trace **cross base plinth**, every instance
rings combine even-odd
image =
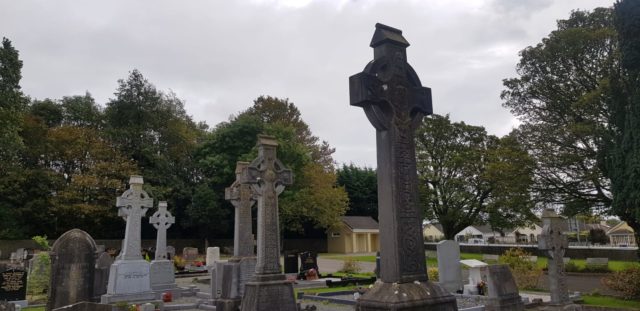
[[[420,310],[441,311],[458,311],[456,298],[436,283],[431,282],[393,283],[385,283],[378,280],[363,296],[359,298],[356,307],[356,311],[416,311]]]
[[[270,274],[265,275],[256,275],[256,281],[248,282],[245,287],[245,294],[242,300],[241,311],[270,311],[274,310],[287,311],[297,311],[298,309],[294,295],[293,287],[292,283],[288,282],[283,274]]]

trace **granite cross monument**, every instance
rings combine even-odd
[[[431,92],[429,88],[423,87],[416,73],[407,62],[406,48],[410,45],[402,35],[402,31],[382,24],[377,24],[370,46],[374,49],[374,60],[368,63],[362,72],[349,78],[350,92],[350,104],[363,108],[367,117],[376,130],[377,150],[378,204],[380,227],[380,244],[381,261],[380,274],[381,282],[377,282],[371,289],[358,300],[357,310],[416,310],[420,308],[429,308],[429,310],[457,310],[455,297],[427,278],[422,231],[422,214],[418,200],[418,190],[415,155],[414,132],[424,116],[432,113]]]
[[[538,249],[547,251],[548,259],[549,286],[551,298],[550,304],[559,306],[573,304],[569,297],[563,257],[568,246],[567,237],[562,234],[567,228],[567,224],[566,219],[559,215],[552,209],[548,209],[543,212],[542,216],[543,228],[538,240]]]
[[[151,288],[154,290],[162,290],[173,289],[177,287],[175,280],[175,274],[173,262],[167,259],[166,242],[167,241],[166,234],[167,229],[173,224],[175,223],[175,218],[167,209],[167,201],[160,201],[158,205],[158,210],[150,217],[149,222],[151,224],[157,229],[157,238],[156,243],[155,258],[150,264],[150,276]]]
[[[246,284],[241,309],[243,311],[260,311],[275,310],[290,311],[297,310],[292,284],[286,281],[285,276],[282,272],[279,260],[280,256],[280,235],[278,213],[278,196],[284,189],[285,185],[291,185],[293,181],[292,173],[276,157],[276,151],[277,143],[274,137],[259,135],[258,140],[258,156],[242,173],[241,182],[251,184],[254,192],[257,196],[258,208],[257,243],[257,261],[254,279]]]

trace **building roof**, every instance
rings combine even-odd
[[[425,228],[428,226],[432,226],[436,229],[442,233],[444,233],[443,228],[443,226],[439,223],[429,223],[431,224],[427,224],[426,223]]]
[[[373,219],[372,217],[368,216],[343,216],[341,218],[344,223],[353,230],[355,229],[359,229],[378,230],[379,228],[378,222]]]
[[[616,225],[606,232],[607,235],[616,234],[633,234],[634,230],[625,222],[621,222]]]
[[[473,227],[477,229],[479,231],[483,233],[494,233],[495,231],[488,225],[473,225]]]

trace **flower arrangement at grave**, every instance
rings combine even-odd
[[[176,269],[176,270],[181,271],[182,271],[185,269],[186,261],[184,258],[178,255],[175,255],[173,258],[173,262]]]
[[[476,286],[478,290],[478,294],[481,295],[487,295],[488,291],[487,285],[486,282],[482,281],[480,281]]]

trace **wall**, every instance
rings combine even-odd
[[[580,259],[599,257],[605,257],[611,260],[632,261],[638,261],[637,253],[635,248],[623,248],[601,247],[585,247],[571,246],[566,252],[565,257]],[[492,254],[501,255],[504,251],[517,246],[537,256],[546,256],[546,252],[538,250],[537,246],[533,245],[499,245],[481,244],[483,245],[460,244],[460,251],[463,253],[469,253]],[[425,243],[425,250],[436,250],[436,243]]]
[[[215,246],[221,247],[221,253],[230,253],[233,246],[233,239],[216,239],[207,241],[199,239],[169,239],[167,245],[175,246],[176,254],[181,254],[184,247],[197,247],[200,254],[206,254],[206,246],[212,247]],[[314,251],[323,253],[327,252],[327,239],[288,239],[284,241],[284,250]],[[0,260],[5,260],[9,259],[11,252],[15,252],[19,248],[38,248],[36,243],[31,240],[0,240]],[[122,240],[116,239],[106,240],[100,239],[95,241],[97,245],[105,245],[106,248],[112,248],[121,249]],[[142,247],[145,248],[155,247],[156,240],[142,240]],[[51,246],[56,240],[49,240]],[[226,247],[229,252],[225,252]]]

